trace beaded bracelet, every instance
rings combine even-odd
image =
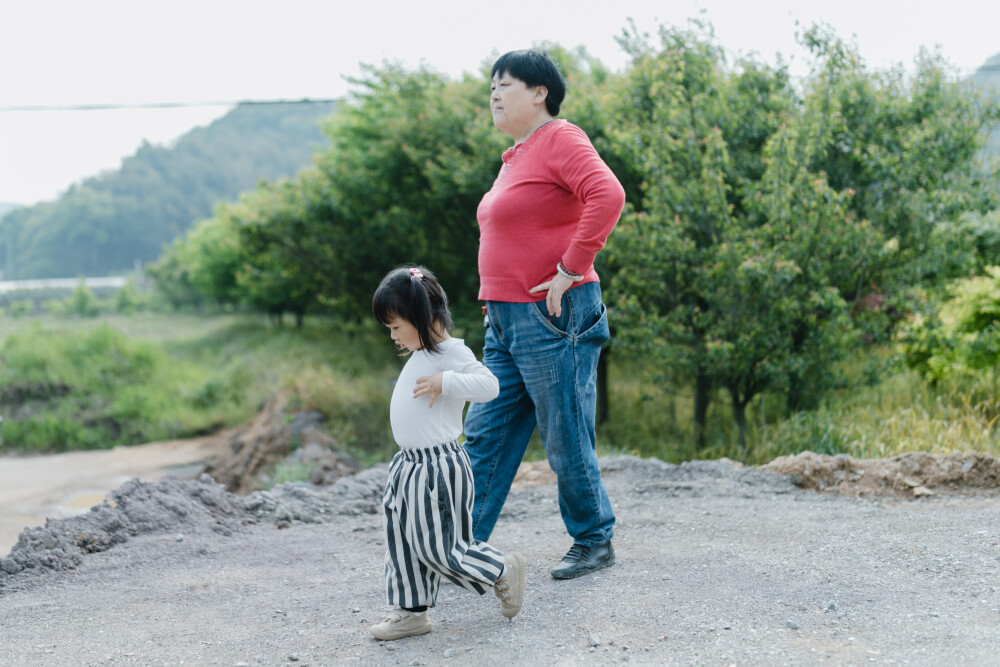
[[[570,279],[575,282],[581,281],[584,277],[583,275],[572,271],[565,267],[565,265],[561,261],[557,263],[557,271],[565,277]]]

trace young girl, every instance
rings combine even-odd
[[[525,558],[518,553],[503,555],[485,542],[475,542],[472,537],[473,481],[468,456],[456,440],[462,431],[462,412],[466,401],[486,402],[499,395],[498,380],[460,340],[449,335],[452,322],[445,293],[428,268],[399,268],[386,275],[374,294],[372,307],[375,318],[390,329],[391,338],[404,354],[410,354],[391,395],[390,418],[393,435],[400,449],[391,462],[383,503],[386,542],[385,577],[389,604],[397,606],[384,622],[370,627],[373,636],[384,641],[431,632],[432,627],[425,609],[434,606],[442,577],[482,596],[491,586],[500,600],[502,615],[512,619],[520,610],[523,600]]]

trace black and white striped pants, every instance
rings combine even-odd
[[[494,585],[504,567],[502,555],[487,543],[474,541],[472,535],[472,515],[474,484],[467,452],[457,442],[421,449],[402,449],[392,460],[383,500],[384,526],[386,539],[385,576],[389,604],[401,607],[434,606],[442,577],[458,585],[482,595]]]

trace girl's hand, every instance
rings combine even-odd
[[[413,391],[413,397],[417,398],[424,395],[430,395],[430,401],[428,407],[432,407],[436,399],[442,392],[442,372],[429,377],[421,377],[417,379],[416,385]]]
[[[528,293],[532,293],[548,290],[546,301],[547,310],[550,316],[558,317],[561,316],[561,300],[563,295],[575,282],[559,273],[557,273],[553,278],[530,289]]]

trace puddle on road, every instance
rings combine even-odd
[[[80,513],[98,505],[103,501],[107,501],[113,508],[117,505],[114,502],[106,493],[100,492],[83,492],[85,493],[75,494],[66,500],[60,503],[59,507]]]

